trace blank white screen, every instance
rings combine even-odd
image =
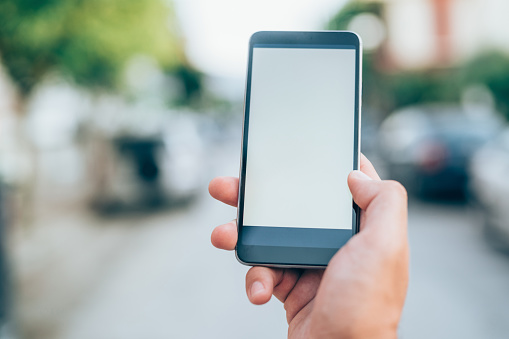
[[[272,48],[254,48],[253,53],[244,204],[244,226],[265,226],[352,229],[352,198],[347,185],[347,175],[353,168],[355,89],[355,49]]]

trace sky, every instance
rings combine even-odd
[[[327,21],[335,15],[346,1],[343,0],[201,0],[174,0],[177,12],[185,39],[187,54],[194,66],[212,76],[242,79],[245,75],[247,60],[248,41],[251,34],[260,30],[318,30],[323,28]]]

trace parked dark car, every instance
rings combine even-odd
[[[466,196],[469,178],[468,165],[471,157],[479,148],[496,135],[502,125],[501,120],[495,112],[481,108],[473,109],[466,109],[458,105],[435,104],[409,107],[391,114],[382,124],[380,130],[381,152],[386,163],[389,177],[402,182],[407,188],[409,192],[425,198],[462,198]]]
[[[509,128],[497,138],[487,144],[483,147],[473,156],[470,168],[471,178],[471,189],[473,197],[483,213],[486,234],[491,243],[496,247],[509,250],[509,181],[508,177],[509,173]]]

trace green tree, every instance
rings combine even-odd
[[[498,51],[490,51],[479,55],[466,63],[460,77],[464,85],[475,84],[483,84],[492,92],[498,110],[509,120],[509,57],[508,55]]]
[[[433,67],[425,69],[410,71],[399,70],[384,63],[383,49],[364,53],[363,64],[363,81],[364,91],[363,100],[368,107],[375,107],[387,114],[398,108],[406,106],[432,102],[460,102],[462,91],[470,85],[483,84],[490,90],[494,97],[498,110],[509,120],[509,56],[499,51],[488,51],[476,56],[472,60],[454,65],[450,67]],[[378,16],[383,20],[384,12],[384,4],[380,1],[365,1],[351,0],[326,24],[326,29],[343,30],[347,29],[352,19],[361,14],[368,13]]]
[[[358,15],[368,13],[381,17],[383,14],[383,10],[384,6],[382,2],[374,1],[370,2],[360,1],[350,1],[327,23],[326,28],[330,30],[347,30],[351,20]]]
[[[393,103],[386,99],[390,97],[383,93],[387,90],[385,84],[386,80],[377,64],[380,59],[380,54],[378,50],[363,53],[363,58],[362,70],[363,80],[363,101],[370,107],[376,107],[385,109]],[[384,3],[377,1],[368,2],[362,1],[348,1],[345,5],[326,25],[326,29],[331,30],[348,30],[350,22],[359,15],[369,13],[383,19]]]
[[[140,55],[152,57],[167,72],[188,64],[184,56],[183,45],[180,39],[174,11],[169,0],[0,0],[0,60],[18,90],[18,123],[16,129],[18,149],[18,154],[24,153],[30,160],[29,172],[23,182],[18,182],[23,206],[23,225],[30,223],[33,200],[33,190],[37,178],[38,156],[37,151],[30,141],[23,126],[27,101],[36,86],[50,73],[56,73],[68,81],[93,91],[115,91],[120,89],[125,66],[131,58]]]
[[[387,59],[383,49],[365,52],[363,56],[363,100],[368,108],[367,113],[369,114],[369,107],[382,112],[382,118],[387,114],[398,108],[423,102],[458,101],[460,96],[460,85],[456,68],[448,69],[431,69],[411,71],[403,71],[396,69],[388,69]],[[327,25],[327,29],[342,30],[348,29],[349,24],[356,16],[367,13],[377,16],[384,22],[384,8],[385,4],[380,1],[350,1],[333,17]]]
[[[183,50],[176,25],[175,14],[169,3],[163,0],[1,0],[0,5],[0,58],[19,91],[22,101],[28,97],[33,89],[44,77],[48,72],[57,71],[63,76],[79,85],[93,89],[114,89],[118,87],[124,66],[131,57],[140,54],[151,56],[159,62],[160,66],[166,69],[176,68],[185,62]]]

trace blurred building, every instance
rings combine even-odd
[[[503,0],[383,0],[385,7],[385,13],[387,36],[387,54],[396,68],[407,69],[421,69],[436,65],[446,66],[460,62],[473,56],[484,50],[504,50],[509,52],[509,21],[506,16],[509,11],[509,1]]]

